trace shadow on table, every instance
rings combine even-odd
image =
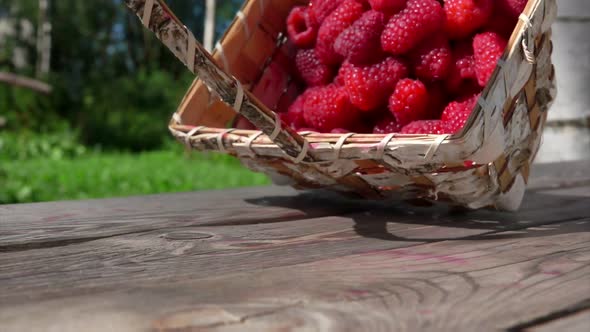
[[[319,192],[308,192],[289,197],[266,197],[248,200],[251,204],[277,206],[298,209],[309,215],[308,211],[315,210],[322,207],[328,210],[333,209],[332,216],[350,217],[354,222],[353,230],[360,236],[382,240],[395,241],[434,242],[449,240],[487,240],[546,236],[581,231],[590,231],[590,197],[553,195],[531,191],[527,193],[520,210],[516,212],[504,212],[487,209],[472,211],[459,211],[450,209],[442,205],[427,207],[416,207],[400,202],[378,202],[346,199],[334,194],[321,191]],[[426,227],[432,226],[432,234],[427,237],[404,236],[399,233],[407,233],[407,229],[401,230],[392,230],[396,224],[422,225]],[[575,229],[563,223],[577,221]],[[458,236],[448,236],[454,232],[453,228]],[[464,230],[481,230],[481,232],[466,231]],[[420,234],[428,233],[421,230]],[[472,235],[460,235],[467,233]]]

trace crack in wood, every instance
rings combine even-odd
[[[523,331],[532,327],[538,326],[559,319],[567,317],[586,310],[590,309],[590,299],[588,299],[571,306],[563,309],[557,310],[546,315],[544,315],[523,323],[515,325],[507,329],[507,332],[516,332]]]
[[[98,240],[120,236],[134,234],[138,234],[143,233],[150,232],[150,230],[142,230],[138,231],[135,231],[123,233],[119,233],[110,235],[98,236],[82,238],[64,239],[53,240],[47,241],[37,242],[33,242],[14,244],[4,245],[0,245],[0,253],[9,253],[25,251],[39,249],[44,249],[60,247],[72,245],[85,243]]]

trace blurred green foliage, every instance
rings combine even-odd
[[[186,88],[190,83],[190,77],[184,76],[179,80],[174,80],[170,74],[162,71],[147,72],[142,70],[133,77],[124,76],[115,79],[107,85],[85,88],[82,106],[82,111],[84,115],[81,126],[82,139],[85,143],[110,148],[124,148],[136,151],[153,149],[161,147],[164,140],[170,136],[167,127],[171,114],[175,109]]]
[[[0,161],[0,183],[4,183],[0,193],[0,203],[14,203],[59,200],[110,197],[160,193],[258,185],[269,184],[268,178],[261,174],[255,174],[242,167],[237,160],[225,155],[192,154],[191,156],[186,156],[174,151],[154,151],[135,154],[122,153],[90,153],[83,158],[67,159],[51,159],[39,158],[26,161]]]
[[[118,196],[262,184],[269,183],[265,176],[249,172],[231,157],[206,154],[185,154],[181,145],[173,142],[167,129],[169,119],[194,77],[123,5],[121,0],[88,1],[70,0],[51,0],[48,15],[52,26],[50,74],[40,78],[52,85],[53,91],[48,97],[25,89],[0,84],[0,118],[5,124],[0,126],[0,204],[9,203]],[[30,77],[35,75],[36,54],[35,35],[38,23],[38,0],[0,0],[0,23],[18,23],[17,35],[0,37],[0,70]],[[169,5],[198,39],[202,39],[205,1],[199,0],[166,0]],[[220,36],[228,25],[242,0],[218,0],[216,33]],[[18,49],[26,66],[16,65],[13,57]],[[19,35],[27,24],[33,26],[28,38]]]
[[[61,132],[41,134],[30,132],[13,133],[11,132],[0,133],[0,163],[11,162],[24,162],[31,159],[39,159],[60,160],[79,157],[86,155],[88,150],[85,146],[79,143],[76,133],[68,131],[61,131]]]
[[[64,122],[79,131],[82,143],[110,149],[139,151],[159,148],[169,135],[166,129],[168,121],[194,77],[124,6],[121,0],[90,1],[68,0],[51,0],[48,18],[52,24],[51,41],[51,71],[48,77],[44,77],[53,87],[53,93],[47,97],[23,89],[0,85],[0,115],[6,119],[8,130],[55,131],[53,124],[58,123],[60,127]],[[35,74],[36,50],[34,41],[18,36],[0,39],[0,70],[31,76]],[[28,22],[36,32],[38,12],[38,0],[0,0],[0,21],[13,22]],[[166,0],[183,22],[201,39],[203,31],[204,0]],[[237,0],[218,0],[217,31],[219,36],[228,24],[241,2]],[[22,50],[28,66],[18,68],[11,60],[16,47]]]

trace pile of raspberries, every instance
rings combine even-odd
[[[298,76],[305,88],[285,113],[280,113],[281,119],[295,130],[329,133],[358,133],[451,134],[461,130],[477,102],[507,44],[507,40],[527,2],[526,0],[311,0],[309,5],[292,8],[287,20],[288,37],[297,49],[295,60]]]

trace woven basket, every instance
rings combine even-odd
[[[455,135],[347,134],[324,134],[308,132],[296,132],[284,125],[272,110],[285,109],[300,92],[292,78],[294,50],[285,37],[285,20],[292,6],[306,4],[306,0],[248,0],[211,56],[161,0],[126,0],[126,4],[141,20],[199,79],[194,82],[169,125],[172,134],[192,149],[223,152],[237,157],[250,169],[268,174],[277,183],[291,185],[298,189],[325,188],[373,199],[405,199],[438,200],[469,208],[494,207],[501,210],[517,210],[522,200],[531,165],[538,150],[548,110],[555,96],[554,69],[551,62],[551,25],[557,13],[556,0],[530,0],[513,33],[503,56],[463,130]],[[239,130],[229,128],[237,113],[244,116],[260,130]]]

